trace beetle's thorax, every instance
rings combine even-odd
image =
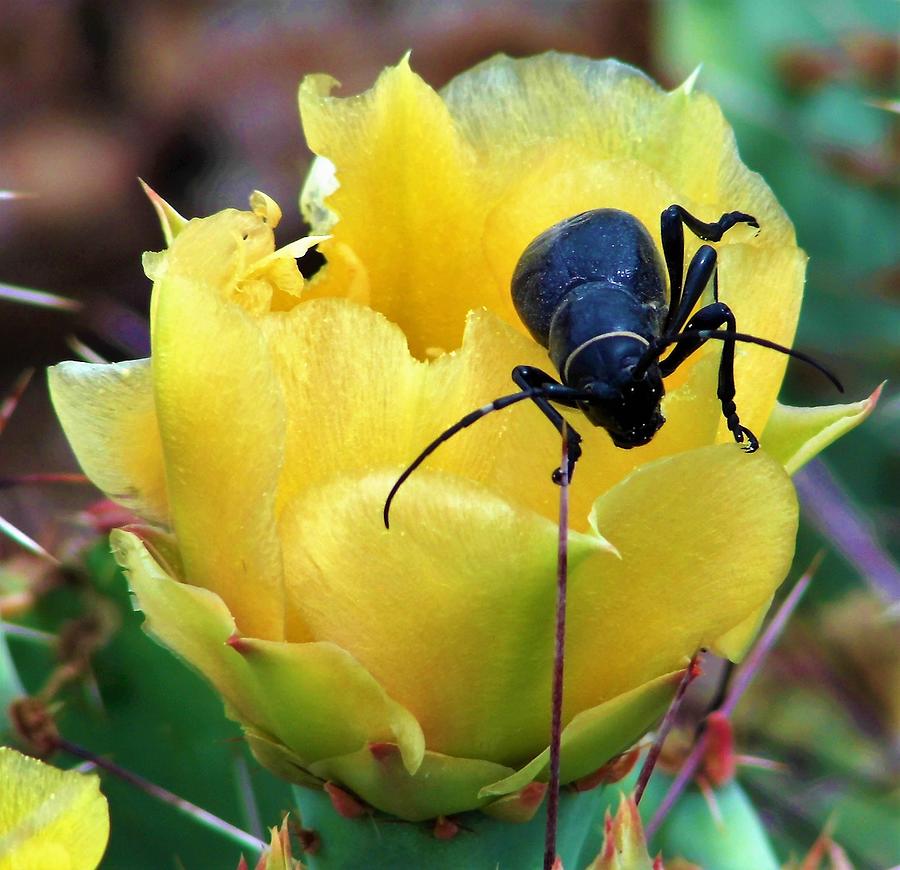
[[[548,348],[550,357],[564,383],[574,385],[566,374],[578,360],[581,365],[594,361],[603,368],[616,368],[623,356],[644,354],[659,331],[660,311],[637,299],[624,288],[610,282],[587,282],[569,291],[561,301],[550,322]]]
[[[657,365],[641,366],[640,362],[650,348],[657,328],[656,314],[614,286],[583,285],[571,292],[554,316],[550,329],[550,354],[564,384],[586,392],[591,398],[578,405],[590,422],[607,430],[616,445],[624,449],[647,444],[665,421],[659,409],[664,391],[661,376]],[[605,303],[598,306],[598,297]]]

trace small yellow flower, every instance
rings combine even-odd
[[[99,863],[105,850],[109,833],[109,817],[106,799],[100,793],[98,776],[60,770],[33,758],[25,756],[8,747],[0,748],[0,870],[25,870],[29,868],[53,868],[57,870],[93,870]]]
[[[402,61],[359,98],[332,98],[330,78],[311,76],[299,90],[304,129],[318,160],[301,199],[317,237],[276,251],[272,234],[281,212],[269,198],[255,193],[249,213],[231,210],[188,223],[158,201],[170,246],[144,261],[153,280],[152,359],[107,366],[65,363],[50,372],[55,406],[82,465],[100,487],[154,524],[113,537],[152,632],[214,682],[262,762],[295,782],[337,782],[378,808],[414,820],[480,807],[544,775],[548,737],[558,490],[549,479],[559,455],[559,438],[535,408],[519,406],[491,416],[443,446],[400,492],[387,532],[380,517],[386,494],[401,469],[438,433],[465,413],[510,390],[510,370],[519,363],[547,367],[546,352],[531,340],[510,305],[509,282],[518,255],[539,231],[584,209],[610,205],[636,214],[658,239],[659,212],[676,201],[707,220],[735,208],[756,215],[763,230],[734,229],[720,246],[721,288],[742,329],[789,345],[799,311],[805,261],[789,222],[764,182],[742,165],[716,103],[686,86],[667,94],[628,66],[550,54],[524,61],[494,58],[435,93]],[[573,488],[563,778],[583,777],[626,748],[653,723],[670,698],[679,669],[700,645],[739,657],[790,563],[798,518],[788,473],[864,416],[870,403],[801,412],[775,404],[785,360],[757,347],[740,347],[736,369],[741,417],[769,449],[748,457],[730,442],[714,392],[719,348],[709,347],[667,381],[666,426],[647,447],[624,452],[582,422],[584,453]],[[324,234],[325,269],[304,286],[293,259]]]

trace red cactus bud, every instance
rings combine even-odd
[[[398,745],[385,742],[374,742],[369,744],[369,750],[374,758],[380,762],[386,762],[398,754],[399,750]]]
[[[523,788],[518,794],[519,802],[525,807],[536,810],[542,802],[547,791],[548,784],[540,782],[532,782]]]
[[[353,796],[336,785],[327,781],[323,787],[325,791],[328,795],[337,813],[344,818],[351,819],[358,818],[364,815],[368,812],[366,806]]]
[[[547,791],[548,784],[539,782],[532,782],[514,794],[507,795],[484,807],[482,811],[489,816],[513,823],[523,823],[531,820],[534,816],[542,802]]]
[[[309,855],[315,855],[321,848],[321,839],[317,832],[311,829],[297,828],[295,832],[299,847],[302,852]]]
[[[620,781],[631,772],[640,755],[640,747],[636,746],[632,749],[613,758],[593,773],[575,781],[571,786],[575,791],[581,792],[588,791],[598,786],[610,784]]]
[[[433,835],[436,839],[443,840],[449,840],[454,838],[460,831],[460,826],[452,820],[443,816],[439,816],[435,821],[433,831]]]
[[[101,499],[90,504],[81,513],[81,519],[98,534],[107,534],[115,528],[130,526],[138,521],[137,516],[131,511],[108,499]]]
[[[225,643],[241,655],[248,655],[252,650],[252,646],[246,639],[235,633],[228,638]]]
[[[734,777],[737,763],[734,751],[734,739],[732,727],[727,716],[719,711],[713,711],[706,719],[706,746],[703,765],[704,774],[711,784],[716,787],[724,785]]]

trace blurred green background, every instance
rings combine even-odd
[[[110,360],[146,355],[148,289],[139,254],[160,247],[159,229],[134,179],[140,175],[188,217],[244,203],[251,188],[264,189],[285,207],[282,240],[302,234],[300,216],[290,211],[309,160],[295,110],[296,85],[306,72],[328,71],[354,93],[411,47],[413,67],[435,86],[498,50],[519,56],[550,49],[622,58],[673,87],[702,63],[699,86],[717,96],[734,126],[744,161],[765,177],[796,224],[799,240],[811,258],[797,346],[834,367],[847,385],[848,401],[862,398],[898,370],[898,261],[898,4],[890,0],[593,0],[582,2],[298,2],[243,3],[70,1],[45,4],[8,0],[0,12],[0,189],[27,191],[35,197],[0,202],[0,282],[62,294],[83,303],[78,311],[51,310],[0,299],[0,393],[5,394],[22,369],[73,357],[67,338],[75,334]],[[784,762],[790,773],[748,771],[740,775],[771,831],[780,859],[804,854],[827,821],[858,868],[881,868],[900,863],[900,660],[896,437],[900,400],[890,382],[873,417],[797,480],[805,510],[794,577],[823,546],[829,554],[789,631],[739,712],[737,727],[740,750]],[[63,569],[43,566],[0,537],[0,613],[17,623],[64,637],[70,655],[91,653],[83,676],[62,690],[62,734],[258,835],[292,806],[289,789],[254,764],[207,686],[143,633],[87,507],[98,495],[86,487],[5,485],[11,475],[75,469],[37,376],[0,440],[0,514],[60,557]],[[104,868],[234,867],[240,847],[111,777],[103,778],[112,809],[112,836]],[[0,695],[40,690],[59,661],[60,645],[12,636],[9,659],[0,641]],[[792,366],[781,398],[801,406],[835,400],[815,374]]]

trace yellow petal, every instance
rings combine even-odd
[[[747,455],[734,445],[718,445],[663,459],[641,468],[597,500],[594,512],[596,526],[621,554],[620,560],[598,551],[570,572],[567,672],[571,675],[566,698],[568,710],[583,710],[678,667],[700,647],[710,645],[759,611],[785,576],[792,560],[797,524],[797,504],[792,484],[780,464],[763,452]]]
[[[763,226],[758,235],[744,226],[733,229],[720,245],[722,297],[735,311],[739,328],[789,345],[799,312],[805,257],[796,246],[793,229],[765,182],[740,163],[732,134],[713,99],[684,87],[667,94],[637,71],[612,61],[594,61],[552,53],[523,60],[497,57],[459,76],[443,91],[443,101],[411,71],[406,61],[385,72],[371,91],[350,100],[330,96],[335,81],[313,76],[300,89],[301,112],[310,147],[324,158],[303,196],[306,213],[335,236],[322,250],[332,260],[309,290],[315,295],[343,295],[347,279],[346,258],[332,256],[341,244],[352,250],[367,281],[370,304],[402,326],[417,357],[431,348],[453,349],[459,345],[466,310],[483,305],[517,329],[523,329],[510,303],[509,283],[517,257],[536,234],[558,220],[592,207],[614,206],[636,214],[658,240],[660,212],[676,201],[705,220],[715,220],[725,211],[740,210],[754,214]],[[738,405],[746,425],[761,430],[775,399],[786,361],[761,348],[741,348],[737,365]],[[680,387],[694,365],[692,360],[670,382]],[[702,243],[688,233],[687,256]]]
[[[52,868],[56,870],[91,870],[99,864],[105,850],[109,833],[109,816],[106,800],[100,792],[97,775],[59,770],[36,759],[25,756],[8,747],[0,747],[0,848],[0,870],[25,870],[29,868]]]
[[[164,455],[172,525],[177,536],[188,580],[218,594],[227,602],[242,633],[273,640],[283,638],[283,595],[279,545],[275,530],[275,495],[282,461],[285,415],[278,382],[259,323],[242,307],[240,279],[255,262],[273,251],[272,230],[255,214],[227,211],[205,221],[191,221],[168,251],[166,272],[153,288],[156,302],[152,363],[155,400]]]
[[[285,644],[236,636],[235,620],[220,597],[207,590],[176,581],[165,573],[134,534],[118,529],[110,537],[116,558],[128,574],[129,582],[146,617],[147,630],[203,674],[223,696],[234,717],[285,749],[297,767],[322,758],[348,753],[377,740],[399,743],[404,759],[412,770],[421,762],[424,746],[420,728],[408,711],[392,700],[353,657],[334,643]]]
[[[395,476],[391,472],[344,478],[312,491],[286,508],[282,520],[286,575],[289,579],[289,610],[302,616],[307,634],[314,639],[329,639],[351,653],[421,724],[430,749],[450,755],[511,764],[532,756],[548,734],[557,536],[555,524],[530,512],[517,510],[475,484],[439,473],[423,471],[407,483],[405,510],[398,510],[389,531],[382,526],[382,505]],[[573,566],[607,546],[600,538],[572,532],[568,555]]]
[[[327,258],[336,243],[345,243],[365,266],[371,289],[371,305],[404,328],[414,352],[422,357],[427,346],[451,349],[459,345],[467,311],[485,303],[490,287],[484,285],[478,265],[482,263],[480,227],[472,222],[471,205],[479,200],[468,169],[473,158],[456,135],[450,114],[437,94],[403,62],[383,73],[370,93],[348,101],[328,96],[335,82],[324,75],[308,77],[300,88],[300,109],[309,148],[329,159],[336,167],[340,186],[328,199],[328,207],[339,215],[335,239],[320,248]],[[310,288],[312,295],[343,295],[340,274],[329,266]],[[426,311],[429,319],[427,339],[421,321]]]
[[[726,632],[709,645],[711,651],[734,662],[740,662],[748,651],[759,631],[771,605],[771,597],[740,623]]]
[[[92,482],[112,499],[124,505],[146,519],[161,523],[168,522],[168,508],[162,452],[153,395],[150,359],[145,359],[105,365],[76,362],[65,362],[50,368],[48,374],[50,393],[56,412],[79,463]]]
[[[431,440],[467,413],[517,389],[509,376],[515,364],[547,366],[546,351],[490,313],[480,309],[469,316],[462,348],[424,365],[410,356],[403,333],[372,310],[340,300],[315,299],[264,320],[285,399],[287,418],[285,459],[278,493],[281,507],[302,491],[345,474],[361,475],[371,468],[408,465]],[[426,469],[443,469],[482,483],[511,503],[554,519],[558,512],[558,489],[551,481],[551,471],[559,465],[560,443],[556,431],[530,402],[492,414],[441,446],[428,460]],[[584,438],[584,454],[571,490],[572,527],[584,531],[594,499],[639,465],[659,457],[709,444],[714,438],[721,412],[716,397],[717,355],[701,359],[682,386],[667,396],[663,408],[669,421],[649,446],[627,452],[614,447],[605,431],[590,426],[582,415],[573,412],[568,418]],[[403,510],[403,491],[397,498],[397,510]]]
[[[371,742],[390,740],[396,743],[406,771],[414,774],[421,764],[425,748],[422,729],[409,712],[391,700],[372,678],[345,650],[329,642],[297,644],[240,638],[231,644],[245,660],[250,677],[256,684],[262,716],[256,721],[268,724],[268,731],[277,736],[284,745],[294,749],[298,755],[311,761]],[[302,717],[297,715],[298,707],[304,710]]]
[[[883,387],[883,383],[866,399],[856,403],[808,408],[796,408],[777,403],[763,435],[763,442],[766,450],[781,462],[791,475],[831,443],[863,422],[875,408]]]

